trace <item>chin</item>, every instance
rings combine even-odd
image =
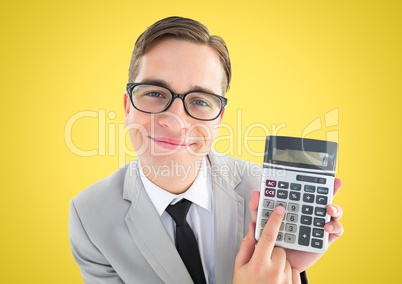
[[[174,151],[163,153],[164,152],[153,153],[151,156],[149,153],[148,157],[150,158],[149,161],[152,161],[151,164],[156,165],[168,165],[174,167],[178,165],[190,165],[203,160],[207,153],[208,152],[196,152],[192,150],[183,150],[179,151]]]

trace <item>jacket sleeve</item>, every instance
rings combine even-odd
[[[86,284],[99,284],[103,283],[112,284],[120,284],[124,283],[107,260],[94,244],[91,241],[87,234],[78,214],[73,199],[70,204],[69,229],[69,234],[71,247],[73,256],[81,271],[83,279]]]

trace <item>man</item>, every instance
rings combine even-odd
[[[254,169],[259,166],[244,161],[219,155],[211,150],[212,143],[217,134],[227,100],[223,97],[229,86],[231,75],[230,61],[226,45],[220,37],[210,35],[205,26],[193,20],[179,17],[170,17],[156,22],[139,37],[135,45],[130,67],[129,82],[124,98],[125,123],[129,129],[130,138],[139,158],[123,168],[85,190],[72,200],[69,223],[69,233],[74,257],[80,267],[85,283],[256,283],[260,281],[272,283],[306,283],[304,271],[318,259],[320,255],[282,249],[273,246],[285,209],[278,206],[269,220],[257,245],[254,239],[255,223],[259,192],[251,190],[260,187],[261,176]],[[327,210],[333,219],[324,227],[330,234],[330,243],[342,234],[343,228],[338,221],[342,214],[341,207],[330,205]],[[187,222],[197,244],[183,249],[178,241]],[[179,221],[172,209],[187,206],[184,221]],[[337,192],[342,182],[336,179],[335,187]],[[201,266],[201,272],[197,271],[196,266]]]

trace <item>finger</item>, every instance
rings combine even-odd
[[[252,197],[249,203],[249,207],[251,214],[251,215],[253,222],[256,222],[257,218],[257,213],[259,200],[260,192],[257,190],[253,190],[252,193]]]
[[[343,210],[340,206],[336,205],[328,205],[326,211],[327,209],[327,215],[328,213],[331,217],[331,220],[334,221],[339,221],[343,215]]]
[[[292,268],[289,261],[286,260],[284,268],[284,272],[287,274],[291,275],[292,271]],[[285,252],[285,256],[286,258],[286,254]]]
[[[301,284],[300,273],[297,269],[292,269],[292,284]]]
[[[278,268],[278,270],[287,272],[287,266],[285,265],[289,265],[288,270],[289,276],[291,272],[291,267],[289,261],[287,261],[286,256],[286,250],[280,247],[274,247],[273,251],[271,256],[272,264]]]
[[[342,186],[343,183],[341,179],[339,178],[335,178],[334,185],[334,195],[333,193],[334,197],[338,191],[339,191]]]
[[[267,222],[261,235],[254,253],[254,256],[258,262],[260,261],[269,263],[272,253],[282,220],[285,213],[285,208],[282,206],[278,206],[274,208],[274,209]]]
[[[249,226],[249,231],[245,237],[244,237],[242,242],[238,253],[236,257],[235,264],[235,270],[241,267],[250,261],[251,258],[253,254],[255,246],[255,240],[254,236],[255,228],[255,223],[250,223]]]
[[[341,223],[333,221],[329,222],[330,223],[325,224],[324,228],[329,234],[329,242],[330,244],[336,240],[338,238],[344,233],[344,229]]]

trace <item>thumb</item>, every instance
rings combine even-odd
[[[245,237],[244,237],[242,242],[238,253],[236,257],[235,264],[235,271],[249,262],[253,254],[255,247],[256,242],[254,237],[255,227],[255,222],[254,224],[253,222],[249,224],[249,231]]]

